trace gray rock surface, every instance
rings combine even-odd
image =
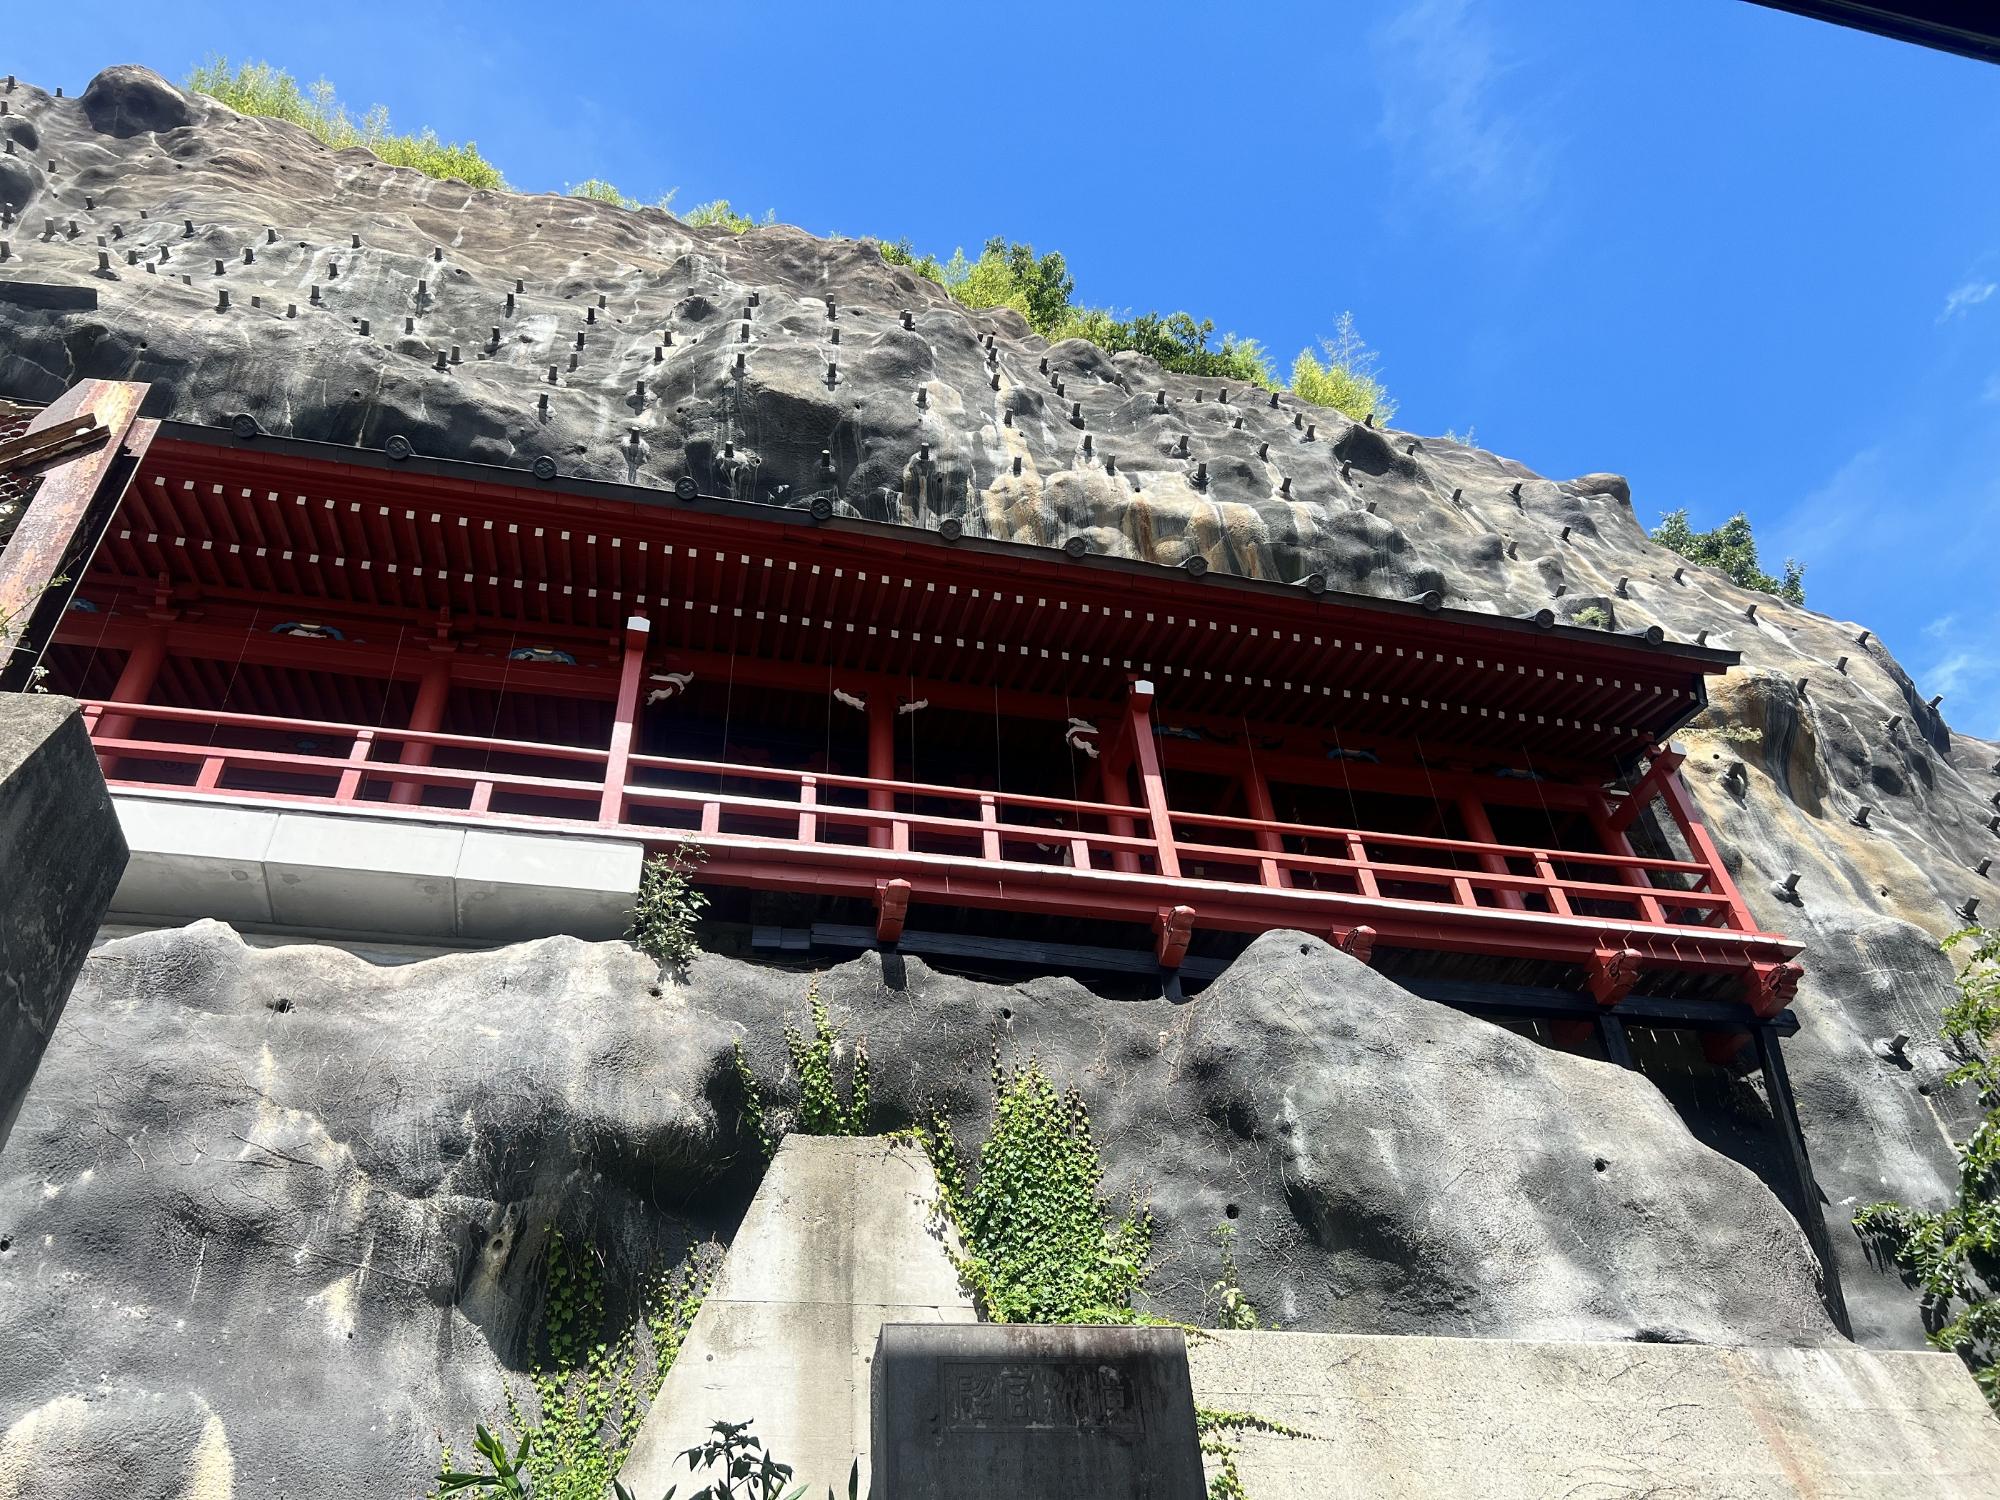
[[[734,235],[580,200],[477,191],[320,146],[299,130],[184,96],[141,69],[113,69],[67,101],[20,83],[1,128],[34,147],[0,159],[0,199],[18,215],[1,279],[93,290],[97,307],[0,305],[0,394],[48,399],[81,374],[153,381],[156,414],[217,424],[245,412],[270,432],[377,448],[399,433],[419,452],[522,468],[546,454],[566,473],[663,487],[686,473],[707,490],[796,507],[823,493],[849,514],[1054,545],[1076,535],[1100,550],[1175,564],[1197,551],[1219,569],[1397,597],[1437,588],[1450,604],[1507,613],[1601,609],[1619,630],[1656,625],[1745,655],[1689,742],[1692,785],[1760,920],[1809,943],[1792,1068],[1857,1331],[1866,1340],[1914,1346],[1922,1337],[1908,1289],[1870,1264],[1846,1222],[1854,1206],[1887,1195],[1933,1204],[1951,1189],[1948,1136],[1965,1101],[1938,1098],[1937,1014],[1950,995],[1950,967],[1934,950],[1968,896],[2000,905],[1977,861],[2000,854],[1992,828],[2000,747],[1953,732],[1887,650],[1859,627],[1746,590],[1651,545],[1640,518],[1656,506],[1612,473],[1548,480],[1496,454],[1402,431],[1380,431],[1295,401],[1164,374],[1144,358],[1036,338],[1011,311],[969,312],[860,241],[825,241],[783,225]],[[1758,1161],[1761,1107],[1748,1090],[1718,1091],[1671,1064],[1651,1074],[1711,1144]],[[1915,1038],[1904,1058],[1878,1056],[1872,1043],[1901,1030]],[[1796,904],[1771,895],[1791,870],[1801,876]]]
[[[127,861],[127,848],[75,701],[50,695],[0,694],[0,1151],[4,1151],[18,1110],[64,1009],[72,986]]]
[[[656,997],[654,968],[627,947],[561,938],[389,967],[318,945],[251,948],[218,923],[110,941],[91,958],[0,1168],[0,1348],[0,1496],[98,1496],[117,1462],[132,1494],[169,1494],[196,1467],[227,1468],[241,1492],[297,1496],[415,1494],[446,1438],[493,1414],[539,1320],[537,1265],[551,1217],[599,1249],[613,1288],[738,1220],[762,1163],[739,1133],[730,1043],[741,1037],[761,1075],[776,1078],[784,1021],[804,1019],[806,976],[707,955]],[[984,1135],[993,1036],[1014,1056],[1038,1055],[1090,1098],[1113,1195],[1148,1195],[1158,1218],[1156,1300],[1162,1313],[1197,1318],[1217,1268],[1210,1231],[1235,1211],[1243,1285],[1266,1315],[1300,1328],[1619,1339],[1664,1337],[1812,1345],[1836,1339],[1817,1299],[1817,1268],[1793,1219],[1749,1171],[1694,1141],[1650,1083],[1417,999],[1314,938],[1272,933],[1194,1002],[1108,1002],[1065,980],[995,987],[868,955],[827,972],[820,987],[838,1022],[870,1044],[885,1129],[935,1100],[969,1140]]]

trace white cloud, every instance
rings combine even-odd
[[[1503,82],[1514,67],[1493,27],[1474,13],[1472,0],[1413,0],[1377,28],[1371,39],[1383,104],[1379,131],[1407,168],[1457,192],[1485,217],[1512,218],[1533,205],[1548,189],[1553,147],[1522,108],[1502,105]]]
[[[1949,292],[1944,308],[1937,321],[1941,324],[1963,314],[1966,310],[1984,303],[2000,291],[2000,282],[1969,280]]]
[[[1923,627],[1923,635],[1933,639],[1940,639],[1946,637],[1956,628],[1959,618],[1958,612],[1952,612],[1934,619]]]

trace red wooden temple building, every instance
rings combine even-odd
[[[167,424],[146,438],[113,504],[40,643],[47,687],[81,698],[120,807],[168,808],[185,839],[192,809],[312,813],[314,828],[461,830],[566,838],[637,850],[697,843],[716,918],[779,947],[903,942],[919,951],[1207,975],[1256,932],[1299,928],[1433,989],[1479,979],[1567,997],[1581,1005],[1739,1018],[1777,1015],[1797,983],[1796,944],[1759,930],[1698,819],[1669,742],[1735,654],[1649,638],[1326,592],[1317,578],[1284,585],[1057,550],[787,509],[430,459],[274,439],[245,421],[232,431]],[[156,888],[201,887],[193,865]],[[422,903],[389,903],[422,928]]]
[[[646,855],[692,846],[714,904],[705,943],[786,956],[875,945],[985,972],[1061,972],[1180,990],[1214,976],[1253,934],[1291,928],[1326,938],[1418,993],[1632,1066],[1631,1026],[1671,1058],[1760,1064],[1794,1206],[1826,1269],[1829,1309],[1846,1319],[1777,1038],[1794,1030],[1799,945],[1759,929],[1698,817],[1671,743],[1735,653],[1630,635],[1328,592],[1317,577],[1282,585],[966,535],[836,517],[826,499],[791,509],[671,492],[420,457],[393,437],[382,453],[271,438],[246,417],[224,430],[139,419],[142,388],[88,380],[41,412],[0,411],[0,502],[29,503],[0,556],[0,687],[41,686],[79,697],[132,852],[113,915],[142,922],[210,916],[291,933],[484,943],[555,931],[610,938],[625,928]]]

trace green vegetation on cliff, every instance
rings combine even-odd
[[[2000,1036],[2000,931],[1971,927],[1945,940],[1947,949],[1969,944],[1970,957],[1959,977],[1960,997],[1943,1012],[1941,1034],[1959,1062],[1945,1079],[1947,1086],[1974,1086],[1985,1115],[1958,1148],[1958,1191],[1956,1201],[1933,1213],[1896,1203],[1871,1204],[1854,1215],[1855,1227],[1876,1239],[1916,1282],[1932,1345],[1963,1357],[1991,1403],[2000,1411],[2000,1065],[1992,1051]]]
[[[499,170],[479,153],[475,142],[445,142],[429,127],[415,134],[393,132],[385,105],[374,105],[356,121],[336,95],[333,85],[323,78],[304,88],[287,72],[257,61],[232,68],[225,57],[215,56],[189,74],[187,86],[244,114],[279,119],[300,126],[333,149],[362,146],[388,165],[410,167],[434,178],[459,180],[475,188],[504,189],[507,185]]]

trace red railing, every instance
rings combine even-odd
[[[1757,929],[1718,862],[1333,827],[1170,810],[1161,824],[1142,806],[649,755],[625,754],[622,784],[606,786],[609,750],[93,700],[85,716],[113,786],[177,787],[222,796],[315,802],[367,812],[422,801],[422,810],[590,827],[660,842],[684,833],[709,849],[708,875],[720,882],[871,896],[889,879],[912,880],[919,899],[1144,919],[1192,905],[1204,924],[1239,930],[1295,925],[1342,932],[1366,923],[1386,942],[1544,958],[1633,947],[1650,962],[1688,968],[1735,967],[1797,951]],[[1697,829],[1689,848],[1712,849]]]

